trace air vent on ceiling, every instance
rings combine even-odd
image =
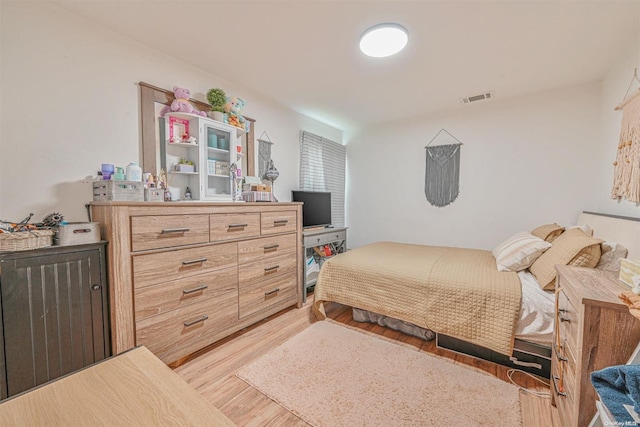
[[[486,92],[484,93],[472,96],[461,98],[460,97],[460,102],[464,104],[493,98],[495,96],[495,92]]]

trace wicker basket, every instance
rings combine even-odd
[[[54,232],[53,230],[32,230],[30,231],[26,231],[10,233],[0,233],[0,252],[5,251],[21,251],[47,247],[52,245]]]

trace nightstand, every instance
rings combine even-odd
[[[348,227],[329,227],[320,229],[303,231],[303,265],[306,265],[307,257],[314,256],[314,247],[321,247],[328,244],[335,246],[335,252],[331,255],[319,258],[320,263],[332,256],[341,253],[346,252],[347,248],[347,231]],[[311,287],[315,286],[318,276],[318,271],[307,275],[306,267],[305,268],[302,285],[302,289],[303,303],[306,302],[307,294],[307,290]]]
[[[564,266],[556,266],[557,273],[556,290],[556,331],[553,344],[551,372],[551,386],[552,402],[557,408],[563,426],[587,426],[596,412],[596,393],[590,382],[590,373],[605,367],[626,363],[640,340],[640,321],[629,315],[627,307],[618,299],[617,294],[629,288],[617,280],[617,274],[594,269]]]

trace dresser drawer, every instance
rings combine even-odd
[[[293,254],[285,254],[260,260],[252,263],[241,266],[238,271],[239,281],[241,288],[247,285],[252,285],[262,280],[290,273],[296,273],[297,267],[297,258],[294,252]]]
[[[240,287],[239,306],[239,312],[240,318],[244,318],[263,310],[267,309],[285,301],[295,298],[297,294],[297,276],[295,271],[280,276],[268,278],[252,285],[246,284]]]
[[[567,395],[566,397],[573,402],[575,398],[576,390],[576,360],[573,352],[566,341],[560,341],[559,347],[557,349],[553,348],[553,356],[557,362],[554,367],[554,374],[562,379],[562,383],[564,391]],[[554,342],[554,348],[556,345]]]
[[[577,344],[579,324],[579,314],[572,304],[568,300],[566,295],[562,290],[558,294],[558,313],[556,313],[556,320],[559,324],[560,335],[561,339],[566,340],[568,345],[574,353],[577,348]]]
[[[131,233],[132,251],[138,251],[187,245],[201,243],[205,243],[209,241],[209,215],[168,215],[166,216],[135,216],[131,217]]]
[[[133,256],[134,289],[140,288],[165,282],[235,266],[237,262],[237,242],[186,249],[167,251],[158,253],[137,255]]]
[[[240,242],[238,244],[238,260],[239,264],[243,264],[268,259],[284,254],[293,254],[295,257],[296,249],[296,234],[288,234],[268,237]]]
[[[304,246],[307,247],[322,246],[332,242],[338,241],[342,241],[346,240],[346,230],[342,230],[338,231],[335,231],[323,233],[324,234],[305,236],[304,239]]]
[[[259,237],[260,233],[260,213],[246,213],[244,214],[212,214],[209,216],[210,232],[210,242],[242,238],[253,237]]]
[[[290,232],[296,231],[297,227],[296,217],[297,219],[296,211],[290,211],[268,212],[261,212],[261,234],[265,235]]]
[[[193,276],[157,285],[140,288],[135,290],[135,315],[137,321],[191,304],[210,298],[225,294],[238,287],[237,269],[234,267]]]
[[[552,357],[552,380],[551,389],[554,396],[555,403],[563,420],[563,425],[575,425],[574,416],[573,412],[577,391],[576,368],[575,360],[570,351],[566,351],[567,347],[567,342],[561,342],[559,351],[554,353]]]
[[[554,403],[557,408],[558,416],[560,420],[560,426],[576,426],[572,412],[574,408],[575,403],[571,400],[567,396],[559,395],[556,389],[556,385],[552,382],[551,387],[551,392],[554,399]]]
[[[238,321],[238,289],[230,287],[215,298],[209,298],[193,304],[136,322],[136,344],[145,346],[157,356],[166,363],[170,363],[212,343],[224,336],[224,331]]]

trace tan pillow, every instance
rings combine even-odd
[[[551,248],[541,255],[530,267],[530,271],[537,279],[541,288],[545,290],[553,290],[555,286],[555,282],[556,274],[555,265],[571,265],[591,268],[597,266],[601,253],[600,244],[602,243],[602,239],[596,239],[587,235],[580,228],[575,228],[562,233],[553,243]]]
[[[540,238],[550,243],[563,233],[565,229],[561,226],[555,223],[551,224],[548,224],[540,226],[531,231],[531,234]]]

